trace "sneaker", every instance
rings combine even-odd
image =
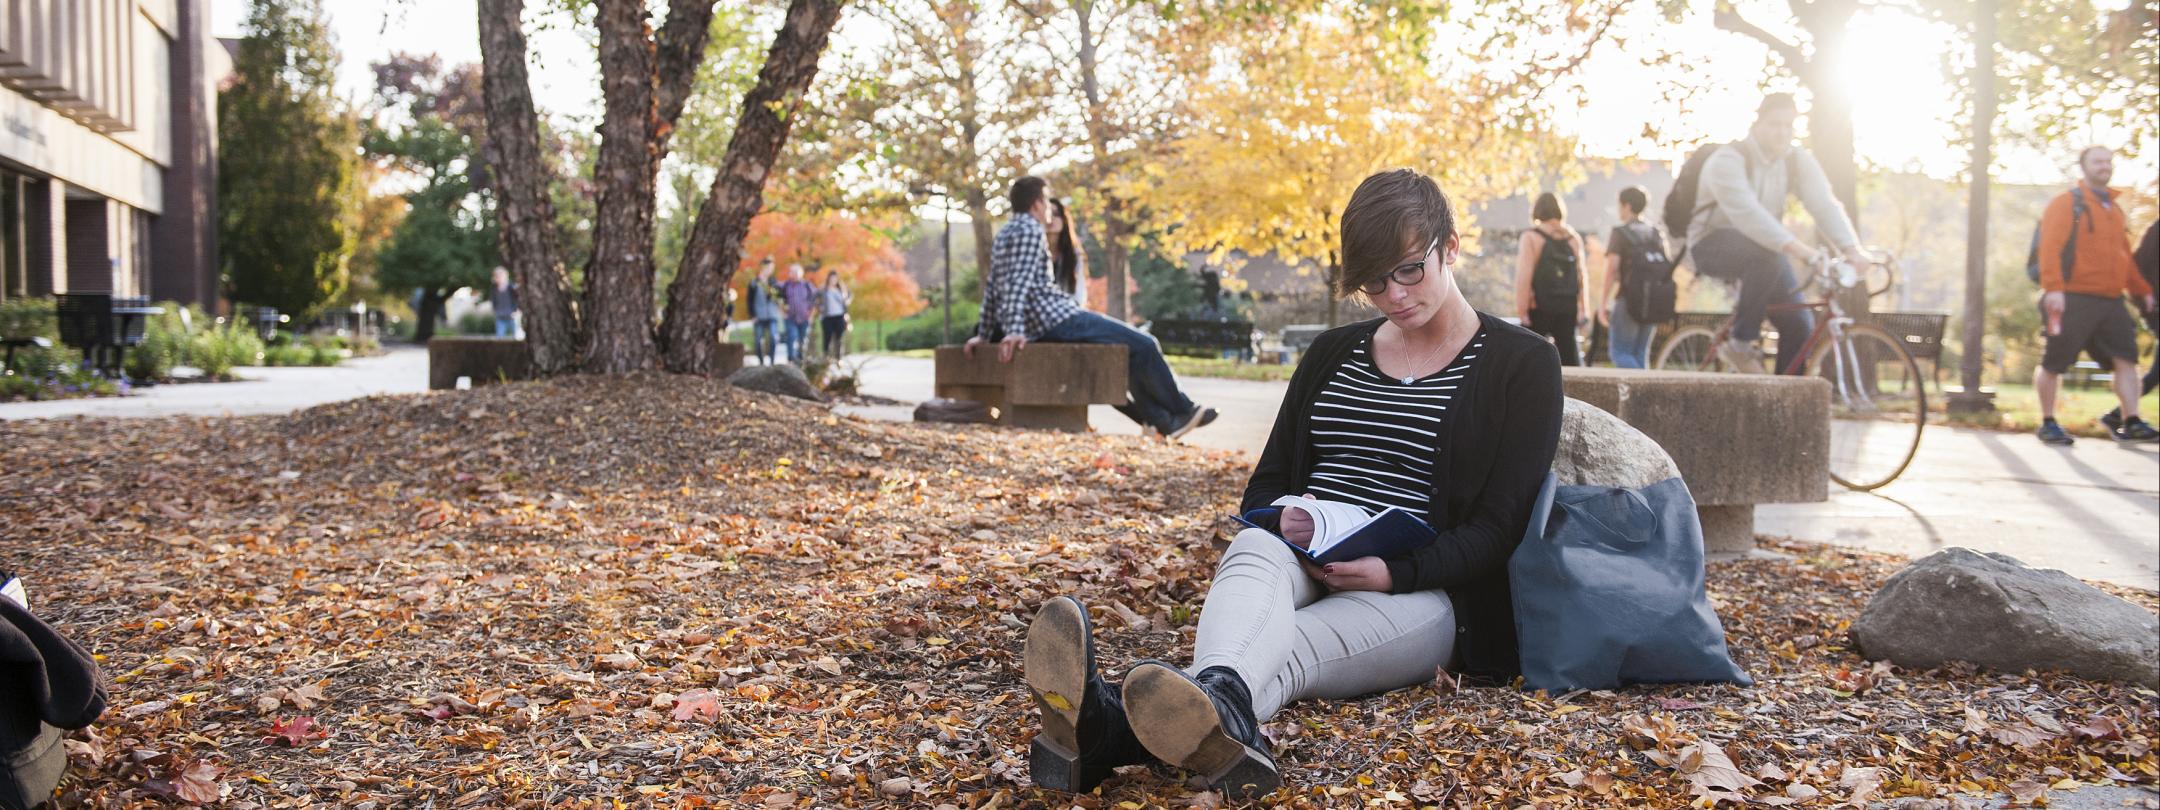
[[[2123,422],[2119,408],[2102,415],[2098,420],[2103,425],[2112,433],[2123,427]]]
[[[1194,678],[1161,661],[1143,661],[1127,674],[1125,696],[1133,723],[1132,731],[1146,750],[1160,760],[1195,772],[1232,802],[1248,801],[1273,792],[1280,786],[1280,775],[1252,709],[1250,691],[1235,671],[1227,667],[1210,667]]]
[[[1189,415],[1171,432],[1167,434],[1167,439],[1176,440],[1196,429],[1212,423],[1218,417],[1218,412],[1210,407],[1196,406],[1193,412]]]
[[[2160,431],[2137,417],[2129,417],[2120,426],[2112,429],[2111,434],[2117,442],[2128,443],[2145,443],[2160,442]]]
[[[2037,431],[2037,436],[2043,444],[2059,446],[2068,446],[2074,444],[2074,440],[2054,419],[2046,419]]]
[[[1764,373],[1760,351],[1751,343],[1729,338],[1717,346],[1717,356],[1730,368],[1741,373],[1758,374]]]

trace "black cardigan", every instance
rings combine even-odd
[[[1464,382],[1465,400],[1456,402],[1448,420],[1444,457],[1435,466],[1429,513],[1440,534],[1434,543],[1410,554],[1386,560],[1396,593],[1436,589],[1447,590],[1459,621],[1455,646],[1464,672],[1509,678],[1520,671],[1506,563],[1525,534],[1530,512],[1557,451],[1564,395],[1557,351],[1547,340],[1525,329],[1480,312],[1485,332],[1484,349]],[[1316,339],[1294,372],[1276,422],[1246,487],[1240,512],[1264,507],[1285,494],[1303,494],[1316,459],[1308,422],[1311,406],[1325,383],[1355,347],[1372,335],[1384,319],[1376,319],[1327,331]]]

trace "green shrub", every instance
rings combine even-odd
[[[457,324],[459,334],[485,336],[493,336],[495,329],[495,320],[491,314],[476,311],[472,311],[459,318]]]
[[[229,379],[233,368],[243,365],[254,365],[262,362],[266,348],[253,330],[237,323],[229,322],[200,330],[190,341],[189,360],[207,376],[216,379]]]
[[[188,341],[187,334],[167,329],[154,321],[146,327],[142,342],[126,352],[123,372],[132,380],[158,382],[169,379],[173,368],[185,352]]]
[[[303,366],[312,364],[314,352],[310,347],[288,344],[267,346],[262,355],[262,366]]]
[[[0,337],[44,337],[57,342],[58,336],[55,299],[49,298],[11,298],[0,302]]]
[[[894,351],[933,348],[940,344],[943,322],[942,304],[926,308],[912,316],[885,326],[885,350]],[[955,301],[952,309],[951,336],[955,342],[963,341],[972,333],[979,317],[979,305],[972,302]]]

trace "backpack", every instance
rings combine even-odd
[[[1565,238],[1557,239],[1541,230],[1533,228],[1545,241],[1533,270],[1532,287],[1535,309],[1545,312],[1575,312],[1581,286],[1580,267],[1572,247]]]
[[[1662,216],[1668,234],[1681,245],[1671,260],[1676,266],[1687,253],[1689,229],[1696,210],[1701,173],[1708,159],[1719,149],[1727,146],[1740,147],[1740,142],[1727,144],[1708,144],[1697,148],[1685,161],[1664,201]],[[1784,163],[1788,185],[1788,195],[1797,185],[1796,176],[1797,166],[1788,153]]]
[[[2066,285],[2071,276],[2074,263],[2078,223],[2085,218],[2086,208],[2082,186],[2072,188],[2072,219],[2069,234],[2061,253],[2061,275]],[[2034,284],[2038,284],[2041,268],[2039,257],[2041,226],[2036,224],[2031,241],[2026,266],[2028,277]],[[2087,222],[2087,228],[2091,229],[2091,224]]]
[[[1678,287],[1672,278],[1674,261],[1665,255],[1665,239],[1652,227],[1645,225],[1652,233],[1647,245],[1636,238],[1633,229],[1625,227],[1618,229],[1622,237],[1617,252],[1620,262],[1620,294],[1630,318],[1640,324],[1659,324],[1674,320]]]

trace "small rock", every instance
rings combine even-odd
[[[728,382],[735,387],[805,400],[824,402],[824,397],[799,368],[788,364],[747,366],[728,376]]]
[[[879,786],[880,792],[888,796],[898,797],[911,794],[913,787],[911,780],[906,777],[895,777],[882,781]]]
[[[975,532],[970,536],[972,540],[982,542],[990,542],[996,540],[996,533],[989,529],[983,529]]]
[[[2160,617],[2057,570],[2033,569],[2006,555],[1953,547],[1923,558],[1892,576],[1869,602],[1851,631],[1867,658],[1888,660],[1911,669],[1929,669],[1959,659],[2008,673],[2036,670],[2062,670],[2087,678],[2123,681],[2160,690]]]

